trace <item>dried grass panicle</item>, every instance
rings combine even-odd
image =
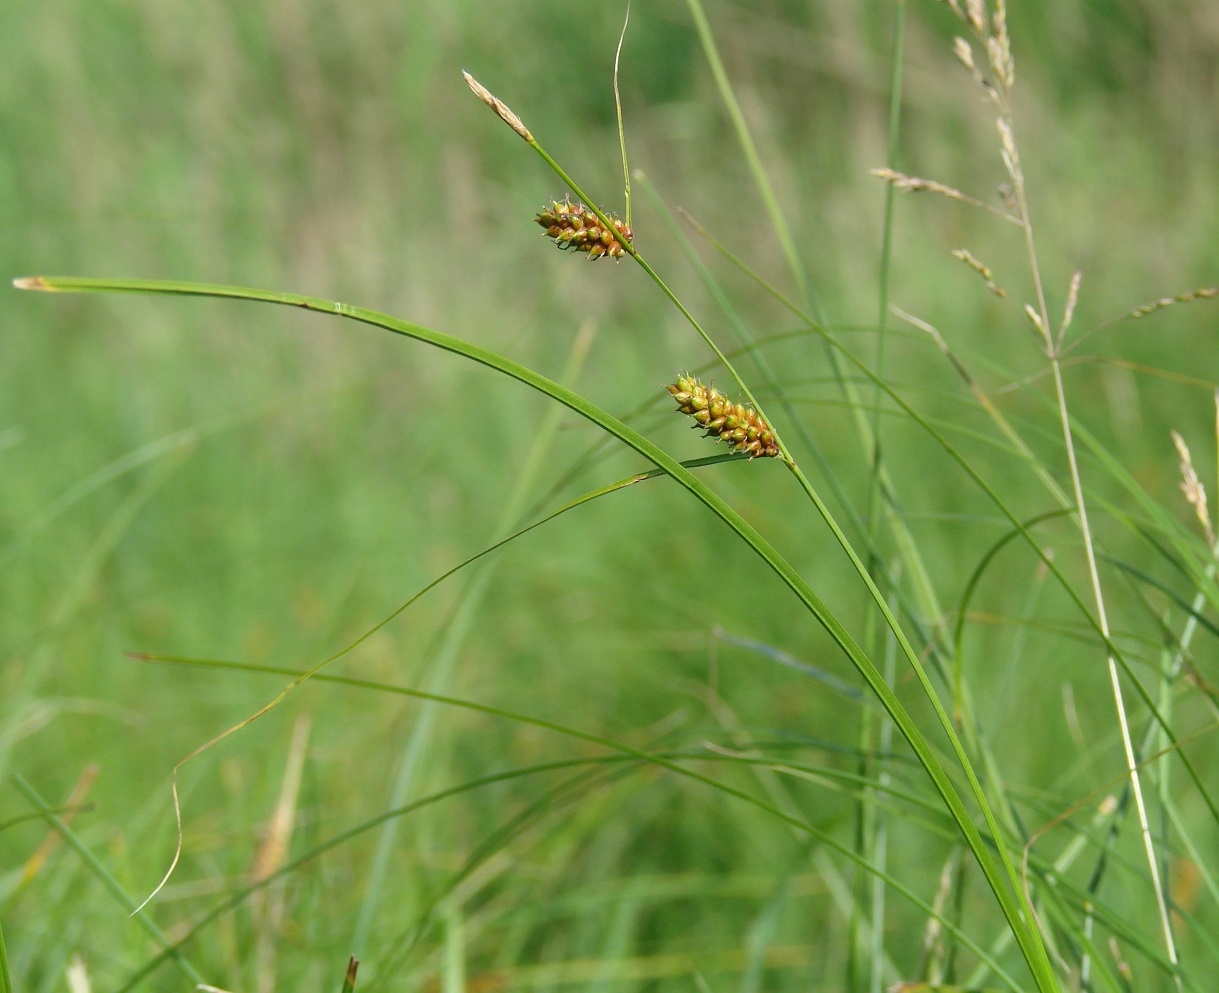
[[[960,20],[968,26],[978,42],[985,49],[989,71],[989,78],[976,63],[970,43],[965,38],[953,37],[954,53],[963,66],[971,73],[976,83],[997,100],[1011,92],[1015,82],[1015,69],[1007,23],[1005,0],[996,0],[994,13],[988,16],[984,0],[967,0],[965,10],[954,0],[950,0],[950,5]]]
[[[992,270],[973,255],[968,249],[961,248],[952,250],[952,256],[965,264],[981,276],[986,282],[986,289],[1000,298],[1006,298],[1007,294],[1005,290],[994,281]]]
[[[1004,89],[1010,92],[1015,82],[1014,60],[1012,56],[1006,18],[1006,6],[1004,0],[997,0],[995,12],[991,20],[991,34],[986,41],[989,61],[996,78]]]
[[[1206,492],[1197,475],[1190,452],[1183,438],[1177,431],[1173,430],[1171,436],[1179,456],[1182,480],[1180,488],[1202,526],[1208,547],[1215,548],[1215,535],[1209,513]]]
[[[748,455],[750,459],[761,457],[778,457],[780,452],[772,430],[763,418],[748,405],[733,402],[713,386],[704,386],[697,378],[682,373],[675,383],[666,387],[678,404],[677,410],[694,418],[696,427],[705,428],[705,436],[714,436],[725,442],[736,452]]]
[[[1059,332],[1060,338],[1064,336],[1072,321],[1079,297],[1079,293],[1082,280],[1082,270],[1076,270],[1069,285],[1067,298],[1065,303],[1063,317]]]
[[[1140,318],[1175,304],[1192,302],[1219,298],[1219,287],[1208,287],[1176,295],[1162,298],[1129,311],[1125,316],[1129,318]]]
[[[977,206],[987,207],[984,203],[971,197],[956,189],[935,181],[911,176],[886,168],[874,168],[869,173],[888,182],[896,188],[905,192],[930,192]]]
[[[633,239],[633,230],[614,215],[605,213],[615,230],[609,231],[596,214],[582,203],[552,200],[535,218],[536,223],[546,229],[546,234],[553,239],[557,247],[564,250],[572,249],[586,253],[590,259],[605,257],[620,259],[625,253],[622,242],[629,245]]]
[[[1005,211],[968,195],[959,190],[936,181],[907,175],[888,168],[876,168],[870,170],[870,174],[882,179],[903,192],[930,192],[986,210],[1007,221],[1019,224],[1019,220],[1015,213],[1016,206],[1014,200],[1005,196],[1004,201],[1009,210]]]

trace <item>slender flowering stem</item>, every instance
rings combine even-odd
[[[1016,883],[1018,878],[1006,845],[995,845],[1002,873],[954,787],[942,778],[940,766],[924,761],[923,740],[903,731],[953,815],[999,903],[1040,991],[1047,993],[1058,990],[1045,946],[1034,925],[1032,909],[1024,892]],[[841,546],[901,648],[949,741],[992,838],[999,839],[1004,835],[970,760],[914,648],[868,570],[822,500],[789,453],[777,430],[772,436],[782,458]],[[606,215],[532,135],[516,115],[466,73],[466,78],[473,91],[531,146],[579,199],[586,203],[606,229],[612,232],[624,251],[636,261],[705,341],[736,381],[759,417],[769,419],[729,360],[688,309]],[[873,688],[884,699],[892,692],[869,662],[864,672]]]
[[[1074,280],[1057,341],[1051,323],[1027,196],[1026,184],[1014,132],[1010,95],[1015,76],[1003,0],[997,0],[994,16],[987,18],[981,0],[975,0],[959,13],[988,53],[991,79],[983,81],[979,70],[973,65],[967,44],[958,44],[958,55],[991,97],[996,109],[1001,154],[1012,186],[1010,204],[1023,233],[1036,304],[1025,308],[1042,341],[1050,367],[1068,467],[1099,629],[1106,645],[1111,645],[1111,632],[1080,469],[1078,463],[1061,364],[1062,342],[1078,290],[1078,274]],[[1139,762],[1131,735],[1117,661],[1111,649],[1106,652],[1108,674],[1128,774],[1167,954],[1174,968],[1173,977],[1178,990],[1183,989],[1174,937],[1139,773]],[[1084,958],[1083,979],[1087,983],[1089,962]]]

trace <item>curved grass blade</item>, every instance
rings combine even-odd
[[[143,966],[118,993],[126,993],[176,949],[185,944],[207,924],[242,903],[251,894],[320,855],[385,822],[469,790],[541,772],[609,762],[636,761],[656,766],[741,800],[811,837],[879,878],[917,908],[932,917],[985,962],[1014,992],[1023,988],[973,939],[916,893],[891,875],[877,870],[851,848],[803,820],[755,796],[682,765],[680,759],[696,757],[685,753],[652,752],[574,727],[486,704],[365,679],[320,673],[312,678],[328,683],[395,694],[456,707],[531,726],[602,747],[615,754],[606,756],[565,759],[480,777],[385,812],[334,837],[225,899],[220,905],[198,920],[174,945]],[[301,677],[300,670],[271,665],[159,655],[143,655],[144,660],[254,673]],[[698,761],[725,760],[750,764],[774,765],[774,759],[756,759],[713,753],[697,755]],[[921,798],[887,787],[889,792],[926,810],[940,810]],[[798,767],[786,762],[783,767],[794,771]],[[838,772],[836,777],[846,780],[850,775]]]
[[[10,780],[18,791],[25,797],[60,834],[67,845],[73,849],[83,862],[126,911],[134,915],[150,938],[162,949],[160,954],[163,960],[173,959],[183,973],[195,984],[204,983],[203,975],[181,954],[180,943],[174,943],[146,914],[142,913],[119,883],[71,828],[19,773],[10,773]]]
[[[938,695],[910,640],[866,567],[825,503],[790,454],[779,431],[773,435],[781,457],[848,558],[910,666],[949,741],[988,828],[997,839],[1003,834],[978,776]],[[937,778],[929,759],[941,773],[943,768],[929,755],[918,754],[962,829],[969,846],[999,903],[1041,991],[1057,989],[1045,942],[1036,927],[1033,909],[1021,886],[1006,847],[998,848],[1001,870],[981,844],[981,837],[951,784]],[[763,408],[720,347],[651,266],[625,238],[616,236],[625,253],[634,259],[697,332],[736,381],[748,401],[759,414],[765,416]],[[614,224],[506,107],[466,73],[468,83],[532,147],[582,202],[587,202],[600,221],[611,231]],[[844,630],[831,630],[819,610],[797,593],[844,651],[897,720],[879,687],[889,683],[859,646]],[[839,366],[835,347],[825,352],[837,378],[847,390],[860,432],[870,438],[870,427]],[[909,542],[902,547],[902,558],[914,565],[922,564],[916,544]],[[917,587],[934,598],[934,590],[925,574]],[[902,734],[918,753],[918,746],[904,728]],[[847,650],[839,634],[846,635],[855,651]],[[884,466],[879,464],[877,481],[884,482]],[[867,444],[866,450],[876,453],[875,444]],[[827,335],[820,326],[810,320],[810,325]],[[768,286],[769,292],[783,300],[776,290]],[[1102,637],[1108,645],[1107,631],[1101,630]],[[941,616],[937,608],[930,616]]]
[[[484,348],[443,333],[375,311],[339,302],[292,293],[277,293],[242,287],[170,281],[101,279],[78,277],[32,277],[14,281],[19,288],[53,292],[149,293],[240,299],[290,306],[340,316],[429,344],[496,370],[561,403],[615,437],[669,475],[740,537],[793,593],[843,651],[883,705],[931,779],[959,827],[1020,946],[1024,958],[1041,993],[1053,993],[1059,989],[1042,940],[1022,903],[1023,897],[1004,847],[998,848],[1005,865],[1002,871],[930,744],[870,658],[794,567],[741,515],[675,459],[612,415],[570,390],[532,370]],[[973,793],[993,831],[998,826],[970,765],[963,765]],[[949,735],[956,737],[929,685],[923,684]],[[958,742],[953,749],[962,761],[966,761]],[[927,677],[919,665],[915,670],[924,682]],[[913,655],[908,642],[902,649]]]

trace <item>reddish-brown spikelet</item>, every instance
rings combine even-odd
[[[741,403],[735,403],[714,387],[705,386],[689,374],[681,374],[675,383],[668,386],[668,391],[678,403],[678,410],[694,418],[696,425],[705,429],[706,436],[714,436],[725,442],[736,452],[746,454],[751,458],[764,457],[778,457],[780,452],[770,427],[751,407]]]
[[[534,218],[561,250],[571,249],[588,254],[590,259],[605,257],[620,259],[625,253],[619,237],[628,244],[633,240],[632,229],[612,214],[606,214],[618,236],[605,227],[595,213],[584,205],[566,201],[552,201]]]

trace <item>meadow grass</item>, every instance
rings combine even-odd
[[[150,290],[162,295],[8,294],[0,393],[0,796],[0,990],[254,989],[341,984],[350,954],[361,960],[358,987],[441,989],[1213,989],[1215,977],[1214,614],[1215,345],[1217,124],[1208,109],[1206,18],[1115,3],[1014,5],[896,4],[636,7],[621,59],[625,138],[635,168],[631,255],[618,264],[553,251],[531,220],[542,205],[571,193],[603,214],[623,211],[611,74],[622,9],[531,3],[496,12],[461,4],[208,7],[19,2],[0,12],[3,264],[56,290]],[[747,461],[685,429],[663,387],[685,369],[752,403],[775,429],[780,458]],[[462,66],[516,111],[545,162],[469,95]]]

